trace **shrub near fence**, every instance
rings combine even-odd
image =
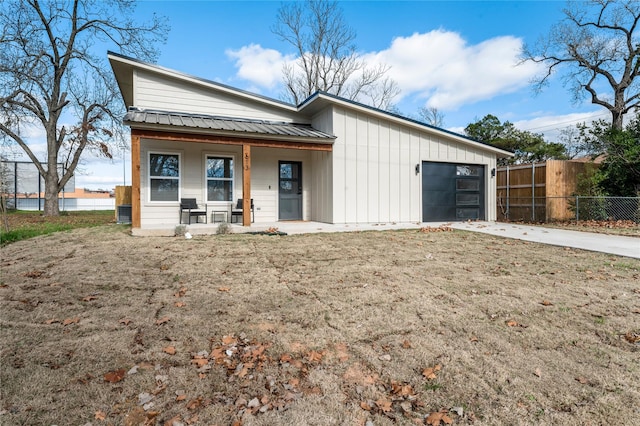
[[[497,200],[498,206],[498,220],[509,221],[553,222],[567,220],[584,221],[588,220],[605,221],[616,221],[620,220],[640,223],[640,197],[590,197],[582,196],[560,197],[506,197],[498,195]]]

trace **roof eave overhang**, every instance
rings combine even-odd
[[[134,106],[133,91],[133,81],[134,69],[143,70],[175,79],[188,82],[203,87],[205,87],[250,100],[285,110],[295,112],[298,110],[294,105],[274,99],[252,93],[219,83],[180,72],[157,65],[141,61],[111,52],[107,52],[107,56],[115,75],[125,103],[126,107]]]
[[[293,142],[298,143],[307,143],[333,145],[335,140],[332,138],[310,137],[305,137],[285,135],[277,135],[247,132],[230,131],[206,129],[186,127],[179,127],[168,125],[147,124],[143,123],[125,121],[124,124],[135,130],[146,130],[187,134],[205,135],[214,137],[216,136],[229,138],[250,139],[264,141]]]

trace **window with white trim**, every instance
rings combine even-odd
[[[180,155],[175,153],[149,153],[149,200],[153,202],[177,202],[179,199],[180,175]]]
[[[233,157],[220,156],[216,155],[207,155],[206,162],[207,202],[224,202],[233,201],[233,162]]]

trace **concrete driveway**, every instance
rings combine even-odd
[[[459,222],[449,225],[455,229],[485,233],[493,235],[522,240],[559,246],[575,248],[612,254],[640,259],[640,237],[630,237],[551,228],[547,228],[540,226],[490,222]]]

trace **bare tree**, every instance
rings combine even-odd
[[[109,157],[119,129],[122,110],[121,102],[117,102],[117,88],[113,76],[106,65],[105,48],[109,47],[152,61],[158,53],[154,45],[164,41],[168,28],[165,20],[154,16],[149,23],[137,24],[131,18],[135,9],[134,0],[54,0],[41,2],[37,0],[3,0],[0,9],[0,136],[5,142],[19,145],[37,168],[45,183],[44,215],[59,215],[58,194],[74,173],[84,151],[92,150]],[[40,127],[46,136],[46,159],[42,162],[27,141],[29,130]],[[104,45],[105,50],[94,48],[97,43]],[[58,163],[62,163],[64,172],[59,174]],[[73,124],[62,124],[68,120]]]
[[[421,107],[418,112],[420,120],[432,126],[437,127],[444,127],[444,113],[443,113],[435,107]]]
[[[523,59],[546,65],[546,72],[534,81],[536,89],[540,90],[547,84],[550,77],[561,67],[568,70],[564,77],[564,82],[570,89],[577,103],[585,97],[589,97],[591,102],[604,107],[611,113],[613,127],[619,130],[623,128],[623,118],[626,113],[640,106],[640,39],[637,31],[640,17],[640,2],[636,0],[592,0],[585,2],[568,2],[564,11],[565,19],[553,27],[549,34],[534,45],[525,47]]]
[[[296,49],[298,57],[295,63],[287,65],[283,68],[283,78],[286,89],[285,98],[295,104],[300,103],[317,91],[323,91],[384,109],[389,107],[394,97],[400,93],[396,83],[386,75],[389,69],[388,65],[367,66],[358,51],[355,44],[356,32],[347,24],[337,3],[329,0],[307,0],[303,2],[294,2],[286,3],[278,10],[277,23],[271,31]]]
[[[576,126],[569,126],[560,130],[557,141],[565,146],[567,158],[570,159],[579,158],[579,157],[587,154],[582,145],[583,145],[580,136],[580,129]]]

